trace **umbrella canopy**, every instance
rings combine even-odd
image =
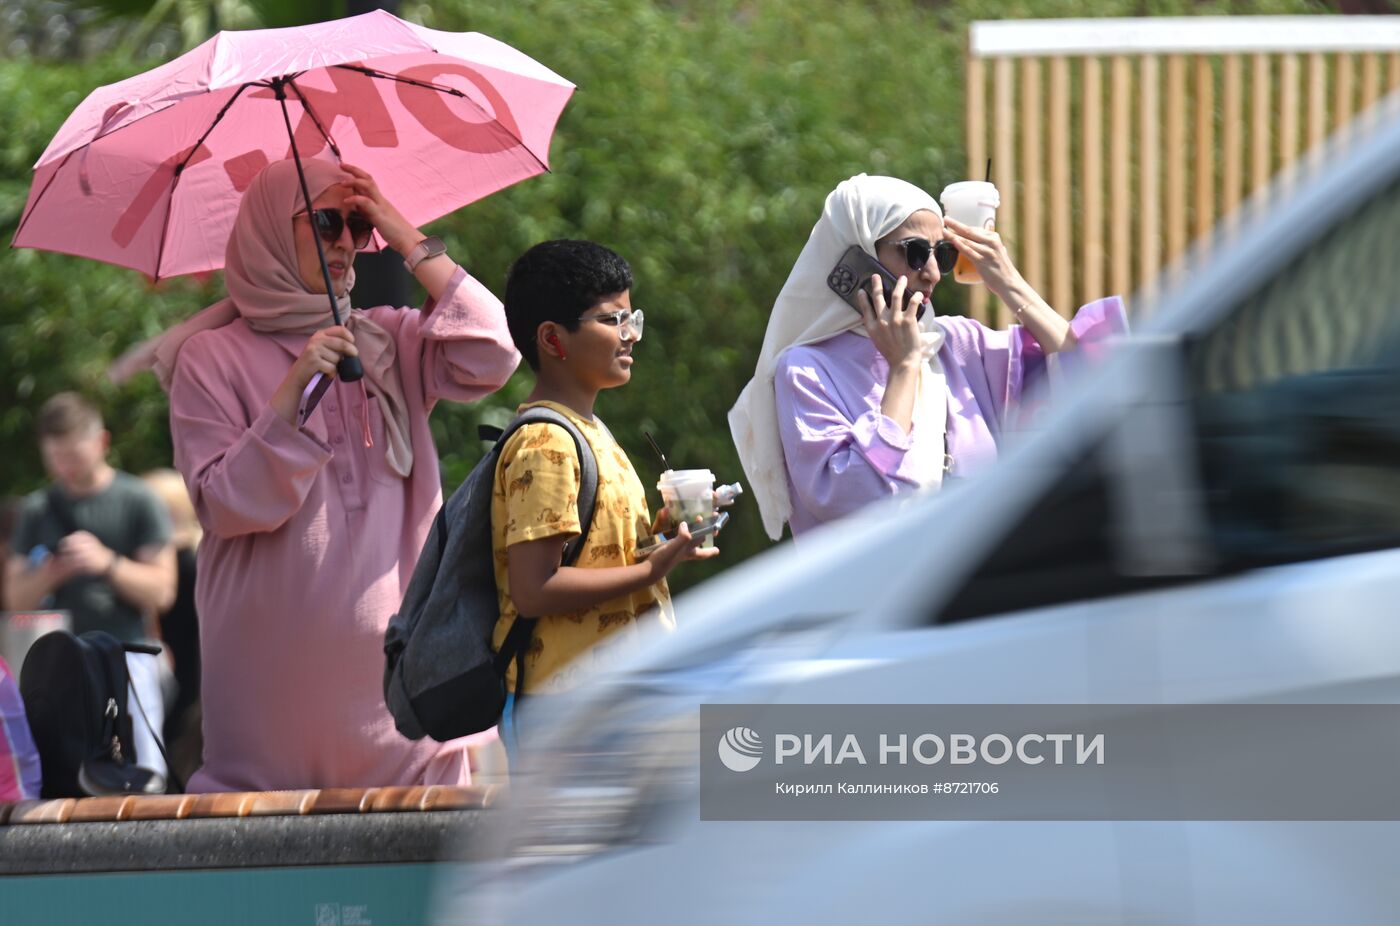
[[[164,66],[95,90],[67,119],[34,168],[33,184],[12,245],[78,255],[136,269],[159,278],[219,268],[243,191],[268,162],[292,156],[289,127],[300,157],[328,157],[360,166],[373,173],[382,192],[416,226],[547,169],[548,147],[555,124],[575,86],[521,52],[482,34],[443,32],[408,23],[383,10],[344,19],[294,28],[221,33]]]

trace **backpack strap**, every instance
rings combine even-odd
[[[497,674],[504,678],[511,660],[515,662],[517,674],[515,692],[518,701],[523,695],[525,674],[525,659],[539,618],[527,618],[516,616],[494,661]]]
[[[496,446],[501,447],[515,431],[526,424],[543,422],[559,426],[569,433],[573,440],[580,465],[580,484],[577,503],[580,526],[580,533],[565,544],[560,565],[571,566],[577,561],[590,529],[595,507],[598,485],[598,470],[596,458],[586,438],[566,416],[546,407],[534,407],[515,418],[498,437]],[[515,662],[517,675],[515,690],[517,700],[524,694],[525,660],[539,618],[516,616],[495,659],[495,669],[503,678],[511,661]],[[478,430],[484,439],[487,435],[486,426]]]
[[[566,416],[547,407],[536,407],[527,410],[512,421],[497,439],[497,446],[501,447],[523,425],[542,422],[556,425],[568,432],[573,440],[580,465],[580,483],[577,504],[580,533],[565,544],[561,565],[571,566],[576,562],[590,529],[595,507],[598,484],[598,468],[595,456],[586,438]],[[485,437],[489,426],[482,426],[478,431]]]
[[[435,533],[438,540],[438,563],[439,569],[445,557],[448,537],[448,527],[446,517],[447,506],[445,500],[437,514],[433,525],[430,529],[430,535]]]
[[[580,471],[580,487],[578,501],[578,514],[580,525],[580,533],[565,544],[561,565],[568,566],[574,565],[581,554],[582,547],[588,535],[594,515],[598,483],[598,472],[596,459],[586,439],[575,431],[574,436],[576,444],[579,449]]]

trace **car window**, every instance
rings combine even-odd
[[[1189,428],[1208,534],[1206,555],[1215,566],[1206,576],[1150,577],[1125,574],[1115,553],[1107,467],[1100,447],[1086,453],[1007,535],[934,619],[943,623],[1185,582],[1253,567],[1400,546],[1400,247],[1400,186],[1384,190],[1244,300],[1218,326],[1186,342],[1183,359],[1192,412]]]
[[[1226,322],[1189,347],[1187,362],[1195,401],[1197,442],[1215,551],[1226,565],[1247,566],[1320,557],[1356,550],[1400,545],[1400,244],[1400,186],[1393,186],[1323,238],[1232,313]]]

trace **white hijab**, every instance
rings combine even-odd
[[[922,209],[943,215],[935,199],[918,187],[896,178],[859,174],[839,184],[826,200],[825,206],[773,307],[755,372],[728,415],[733,439],[758,505],[766,532],[774,541],[780,538],[791,508],[773,384],[778,357],[789,347],[820,342],[849,329],[865,334],[859,315],[827,286],[827,276],[849,246],[857,245],[874,257],[877,241],[901,225],[911,214]],[[936,430],[941,440],[946,434],[947,391],[937,353],[944,338],[929,309],[923,317],[925,368],[921,371],[919,397],[915,407],[914,427],[922,432]],[[923,487],[934,488],[941,484],[942,471],[924,474]]]

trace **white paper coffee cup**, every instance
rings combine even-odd
[[[990,231],[995,229],[995,213],[1000,204],[999,192],[993,183],[982,181],[962,181],[951,184],[944,189],[941,196],[945,217],[951,218],[965,225]],[[960,254],[953,273],[954,278],[958,283],[969,284],[981,283],[982,279],[976,265],[967,256]]]
[[[994,229],[996,211],[1000,205],[999,192],[993,183],[983,181],[963,181],[949,184],[943,191],[940,198],[945,215],[965,225],[990,230]]]
[[[668,470],[662,474],[657,486],[672,524],[688,523],[693,528],[698,521],[710,517],[714,512],[714,474],[707,469],[690,470]],[[713,538],[706,538],[705,546],[713,546]]]

